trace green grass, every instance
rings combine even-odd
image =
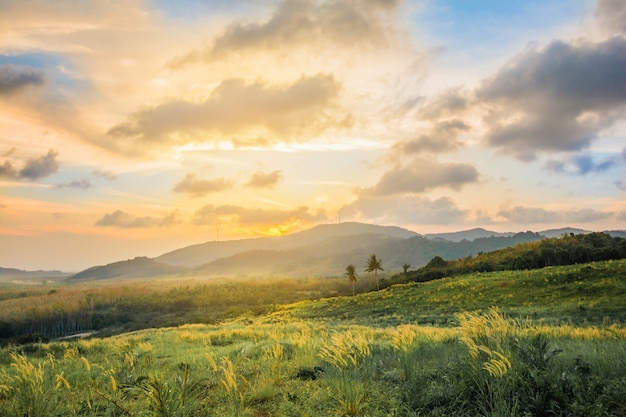
[[[454,314],[463,311],[485,310],[491,306],[498,306],[502,312],[515,317],[530,318],[552,324],[595,325],[626,322],[626,259],[560,267],[550,267],[526,271],[506,271],[467,274],[421,283],[400,284],[379,292],[372,292],[355,297],[336,297],[313,302],[304,302],[282,308],[284,312],[296,318],[318,319],[374,325],[386,325],[410,322],[432,325],[449,326],[455,323]]]
[[[0,409],[5,416],[360,416],[503,416],[626,416],[626,346],[624,278],[625,260],[529,271],[473,274],[424,283],[399,285],[384,291],[276,306],[266,315],[246,314],[234,320],[218,324],[192,324],[133,332],[106,338],[10,346],[0,349]]]

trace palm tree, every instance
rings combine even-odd
[[[355,284],[357,280],[358,277],[356,273],[355,266],[351,264],[346,267],[345,277],[346,276],[352,284],[353,293],[353,297],[355,294]]]
[[[402,267],[404,272],[405,278],[407,278],[408,269],[412,266],[409,264],[404,264]]]
[[[382,264],[382,260],[378,259],[375,254],[372,254],[368,260],[367,263],[367,268],[364,270],[367,272],[374,272],[377,286],[377,290],[379,290],[379,283],[377,275],[377,271],[379,270],[383,271]]]

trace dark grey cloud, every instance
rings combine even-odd
[[[121,210],[115,210],[117,211],[105,215],[95,223],[95,226],[125,228],[138,228],[161,227],[168,227],[173,225],[179,223],[179,211],[175,210],[172,212],[161,217],[145,216],[135,216]]]
[[[221,191],[232,188],[232,183],[223,178],[209,180],[198,178],[193,174],[187,174],[184,179],[179,182],[173,189],[174,192],[191,194],[197,197],[212,193]]]
[[[590,173],[595,173],[604,172],[618,165],[623,163],[621,156],[611,157],[598,161],[590,153],[584,153],[573,157],[566,161],[560,161],[552,160],[547,162],[546,169],[555,172],[576,175],[586,175]]]
[[[81,189],[86,190],[92,187],[92,186],[91,182],[87,179],[77,179],[79,180],[74,180],[67,183],[58,184],[56,187],[59,188],[70,188]]]
[[[543,48],[531,48],[504,67],[494,76],[484,81],[475,94],[476,102],[487,106],[488,112],[486,119],[489,130],[485,139],[488,144],[505,152],[513,154],[521,159],[533,159],[538,152],[562,152],[577,151],[588,147],[592,140],[596,139],[599,132],[610,126],[624,114],[626,101],[626,38],[616,37],[599,43],[570,43],[556,41]]]
[[[263,128],[271,134],[280,136],[282,140],[287,140],[310,137],[331,128],[343,128],[351,123],[350,115],[338,112],[334,103],[341,86],[331,75],[320,74],[312,76],[303,76],[291,85],[281,86],[269,85],[261,81],[248,84],[240,79],[231,79],[223,81],[204,102],[198,103],[176,100],[131,114],[126,121],[109,129],[108,136],[126,143],[133,141],[138,145],[176,142],[170,135],[174,133],[191,134],[201,132],[208,132],[234,136],[245,133],[251,129]]]
[[[314,211],[304,206],[289,210],[249,208],[232,205],[223,205],[217,206],[211,205],[207,205],[195,212],[193,222],[199,225],[226,222],[233,224],[257,225],[278,224],[296,221],[305,222],[318,222],[327,218],[326,212],[320,211]]]
[[[45,75],[43,71],[27,66],[18,66],[10,64],[8,65],[0,65],[0,96],[14,93],[28,86],[36,86],[43,85],[45,81]]]
[[[59,167],[56,158],[58,154],[55,150],[49,150],[47,154],[39,158],[27,160],[24,167],[19,171],[18,176],[21,178],[32,180],[36,180],[40,178],[45,177],[57,172]]]
[[[421,193],[436,188],[443,187],[455,190],[461,189],[464,185],[477,182],[479,176],[478,172],[474,166],[468,164],[448,163],[440,163],[436,161],[426,159],[416,158],[406,165],[395,167],[384,173],[382,177],[376,185],[369,189],[362,190],[362,194],[369,195],[378,196],[408,193]]]
[[[361,220],[382,224],[456,224],[464,222],[467,218],[469,211],[458,208],[454,202],[448,197],[442,197],[434,200],[414,195],[390,196],[380,196],[360,195],[355,201],[341,208],[340,212],[342,219]]]
[[[533,160],[541,153],[579,152],[585,150],[604,131],[626,116],[626,38],[618,36],[599,42],[574,42],[554,41],[545,46],[533,45],[512,60],[492,76],[484,80],[475,91],[450,90],[423,103],[418,113],[420,120],[432,122],[435,127],[444,120],[458,120],[467,122],[468,115],[482,115],[486,131],[483,139],[487,145],[514,156],[521,160]],[[430,133],[401,145],[421,151],[427,150],[435,152],[449,150],[445,145],[455,145],[459,142],[434,141]],[[585,167],[585,159],[578,161],[579,170],[609,169],[610,162],[603,166]],[[562,167],[553,163],[550,168],[558,171]]]
[[[272,188],[282,180],[282,171],[278,170],[276,170],[267,173],[263,172],[256,172],[252,175],[250,179],[245,185],[252,188]]]
[[[600,23],[603,28],[610,33],[626,33],[626,3],[622,0],[597,0],[595,14]]]
[[[59,168],[57,157],[58,153],[51,149],[48,153],[38,158],[34,158],[26,160],[22,169],[17,170],[10,161],[4,161],[0,166],[0,178],[20,179],[35,180],[45,177],[57,172]],[[9,154],[9,155],[13,153],[12,149]]]
[[[563,211],[549,210],[543,208],[519,206],[503,209],[498,212],[498,216],[505,218],[507,221],[518,224],[534,224],[557,223],[563,223],[563,222],[576,224],[585,223],[590,223],[599,220],[610,218],[613,213],[594,210],[590,209],[570,210]]]
[[[385,19],[399,3],[398,1],[364,0],[333,0],[321,2],[310,0],[283,0],[277,7],[269,19],[261,22],[249,21],[237,21],[230,25],[209,47],[191,52],[175,59],[170,63],[170,67],[177,68],[199,61],[210,61],[228,54],[237,53],[246,54],[259,49],[277,51],[286,48],[291,49],[302,46],[310,47],[318,43],[328,49],[334,46],[354,48],[355,45],[369,46],[373,44],[380,44],[386,40],[385,27]]]

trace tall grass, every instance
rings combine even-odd
[[[595,326],[551,325],[540,320],[521,319],[501,309],[466,312],[445,318],[448,328],[415,325],[416,291],[425,291],[424,297],[443,297],[448,286],[467,287],[472,282],[442,281],[440,287],[404,286],[372,294],[280,307],[265,316],[242,318],[219,325],[192,324],[169,328],[145,330],[103,339],[63,341],[0,348],[0,415],[10,417],[39,416],[233,416],[250,417],[273,416],[478,416],[626,416],[626,330],[613,318]],[[301,319],[322,306],[330,306],[332,311],[350,312],[347,320],[332,318]]]

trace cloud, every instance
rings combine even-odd
[[[598,220],[606,219],[612,216],[612,213],[589,209],[569,210],[562,211],[548,210],[541,208],[534,207],[514,206],[516,207],[502,209],[497,212],[498,216],[505,218],[507,221],[518,224],[542,224],[567,222],[578,223],[591,223]]]
[[[577,210],[569,210],[564,212],[564,217],[567,222],[582,223],[591,223],[599,220],[603,220],[611,217],[614,214],[611,212],[607,212],[599,211],[591,209],[579,209]]]
[[[0,178],[8,178],[13,179],[18,177],[18,173],[17,172],[13,166],[9,161],[5,161],[1,166],[0,164]]]
[[[179,100],[174,100],[131,114],[126,122],[120,123],[109,130],[108,135],[122,142],[134,141],[141,146],[160,143],[173,143],[185,141],[179,137],[196,133],[210,133],[227,136],[252,134],[258,138],[259,130],[267,134],[278,136],[283,140],[294,140],[298,138],[309,138],[329,129],[346,127],[350,122],[349,115],[331,116],[335,109],[334,102],[341,87],[331,75],[319,74],[314,76],[303,76],[290,85],[270,85],[261,81],[248,84],[242,79],[231,79],[223,81],[204,102],[196,103]]]
[[[320,2],[309,0],[285,0],[278,5],[269,19],[262,22],[236,21],[227,27],[223,33],[207,48],[193,51],[175,59],[170,63],[170,67],[175,69],[199,61],[211,61],[232,53],[249,54],[257,50],[274,51],[286,48],[292,51],[295,47],[317,45],[347,47],[352,49],[357,45],[369,47],[374,44],[385,43],[385,17],[398,6],[399,1],[380,1],[335,0]]]
[[[429,152],[438,153],[453,150],[459,146],[458,136],[462,133],[470,130],[470,126],[463,121],[458,119],[444,120],[436,122],[428,133],[420,135],[416,138],[398,143],[394,147],[393,157],[401,156],[425,152]]]
[[[554,223],[562,221],[562,216],[560,212],[549,211],[542,208],[535,208],[529,207],[517,206],[512,208],[500,210],[498,213],[499,216],[503,217],[508,221],[515,223],[522,224],[547,223]]]
[[[39,86],[44,84],[45,80],[44,72],[29,66],[10,65],[0,65],[0,96],[12,94],[28,86]]]
[[[432,123],[433,128],[431,132],[402,144],[408,150],[438,152],[449,150],[459,145],[457,137],[463,130],[451,131],[447,136],[440,123],[455,121],[469,126],[469,116],[483,118],[483,143],[522,160],[533,160],[540,153],[578,152],[588,148],[601,133],[623,118],[626,113],[626,89],[620,87],[626,84],[626,53],[626,38],[620,36],[598,42],[578,41],[574,42],[554,41],[545,46],[533,45],[510,61],[492,76],[484,79],[474,91],[452,89],[423,102],[418,113],[420,120]]]
[[[17,179],[36,180],[50,175],[57,172],[59,167],[58,161],[56,159],[58,153],[51,149],[47,154],[38,158],[28,159],[21,170],[15,169],[10,161],[6,161],[0,165],[0,178],[3,177],[13,179]],[[9,155],[13,153],[12,150]]]
[[[34,180],[45,177],[57,172],[59,167],[56,158],[58,154],[55,150],[49,150],[47,154],[37,159],[29,159],[23,168],[18,173],[19,177],[25,179]]]
[[[603,27],[610,33],[626,33],[626,3],[622,0],[597,0],[596,5],[595,16]]]
[[[114,181],[117,179],[117,175],[114,173],[110,171],[102,170],[93,170],[92,173],[93,175],[104,179],[110,181]]]
[[[421,193],[435,188],[444,187],[458,190],[467,184],[477,182],[479,174],[475,167],[469,164],[447,163],[440,163],[436,161],[419,158],[415,158],[410,163],[403,166],[397,166],[384,173],[382,177],[376,185],[362,191],[363,194],[377,196],[389,195],[405,193]]]
[[[268,173],[261,172],[257,172],[252,175],[249,181],[245,185],[252,188],[273,188],[276,184],[282,180],[282,173],[280,170],[276,170]]]
[[[225,190],[232,187],[232,184],[227,180],[223,178],[220,178],[212,180],[199,179],[193,174],[187,174],[184,179],[179,182],[173,189],[174,192],[191,194],[194,196],[201,196],[206,194]]]
[[[347,219],[384,224],[451,224],[464,222],[468,214],[467,210],[459,209],[449,197],[442,197],[435,200],[417,196],[380,196],[360,195],[357,200],[341,208],[340,213],[343,220]]]
[[[193,222],[198,225],[221,223],[241,224],[242,225],[256,225],[279,224],[298,222],[316,222],[327,219],[326,213],[320,211],[312,213],[311,209],[303,206],[290,210],[249,208],[232,205],[223,205],[217,206],[211,205],[207,205],[195,212]]]
[[[179,211],[175,209],[172,213],[167,214],[160,218],[149,216],[135,216],[127,213],[121,210],[116,210],[114,213],[106,214],[94,224],[97,226],[106,227],[129,228],[169,227],[175,224],[179,223]]]
[[[15,153],[16,149],[16,147],[12,147],[9,151],[5,152],[2,156],[6,158],[6,157],[10,157],[11,155]]]
[[[617,37],[598,43],[568,43],[556,40],[544,48],[532,47],[512,61],[491,78],[484,80],[482,85],[475,93],[475,100],[487,108],[485,122],[489,126],[485,139],[487,144],[524,160],[535,159],[537,152],[564,152],[577,151],[588,147],[592,140],[596,139],[599,132],[610,126],[623,115],[626,104],[626,89],[618,87],[626,84],[626,38]]]
[[[445,92],[424,103],[419,112],[420,117],[427,119],[436,119],[444,117],[450,117],[458,115],[467,109],[470,104],[470,98],[468,98],[468,94],[458,89],[450,89]]]
[[[596,161],[591,154],[587,153],[575,156],[564,162],[552,160],[546,163],[546,169],[555,172],[576,175],[586,175],[590,173],[595,173],[604,172],[623,162],[621,156],[607,158],[602,161]]]
[[[91,188],[92,186],[91,182],[87,179],[80,179],[78,180],[74,180],[67,183],[59,184],[55,187],[60,188],[70,188],[81,189],[85,190]]]

